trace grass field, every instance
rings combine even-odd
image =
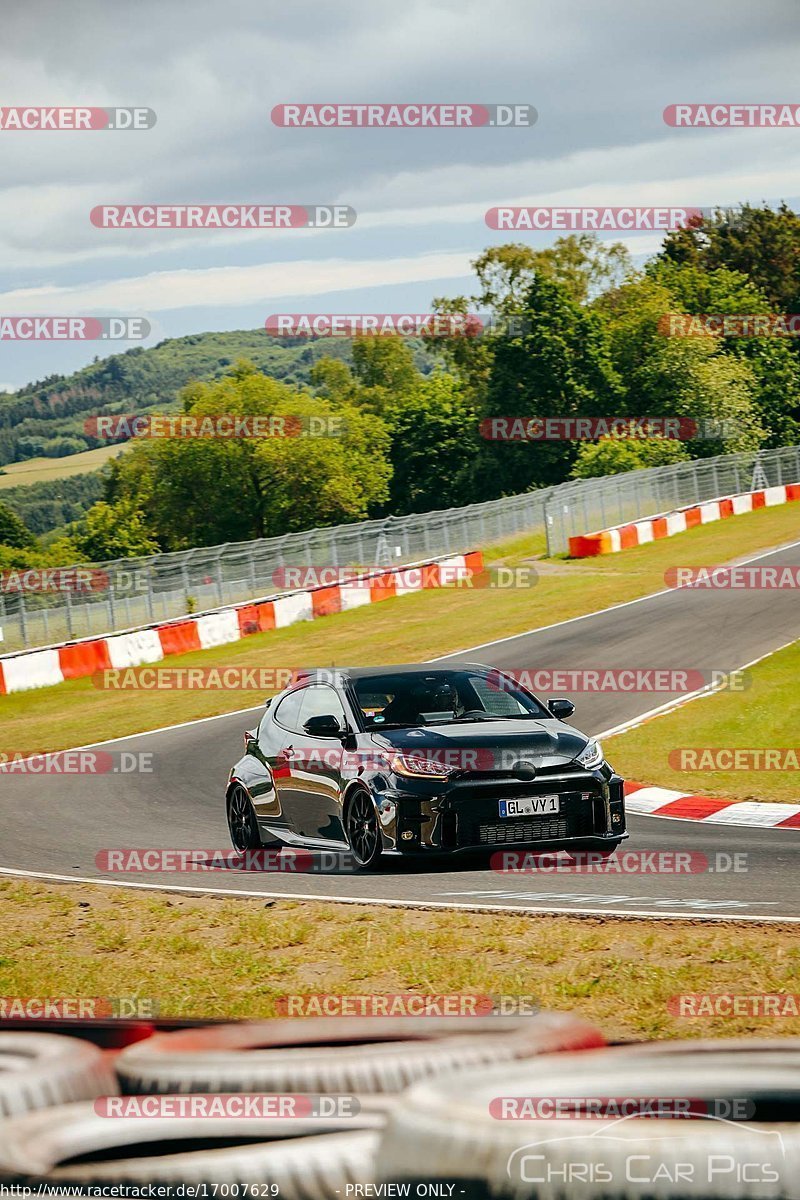
[[[87,473],[98,469],[124,451],[125,445],[110,445],[60,458],[40,457],[6,465],[0,475],[0,490],[32,483],[47,482]]]
[[[486,559],[498,563],[535,565],[539,580],[531,587],[432,590],[383,601],[379,604],[246,638],[234,644],[167,660],[185,666],[301,667],[419,661],[548,624],[663,589],[665,570],[678,564],[692,566],[723,562],[797,539],[800,504],[763,510],[700,528],[671,539],[602,558],[572,562],[536,558],[544,550],[541,538],[530,538],[492,548]],[[0,718],[7,732],[13,723],[14,745],[28,750],[55,750],[257,705],[263,696],[253,691],[102,691],[87,678],[39,690],[0,697]]]
[[[666,1007],[671,996],[702,992],[749,994],[796,991],[800,960],[796,927],[715,922],[626,920],[505,914],[460,913],[285,901],[191,897],[165,893],[143,894],[91,885],[53,885],[0,880],[0,996],[136,996],[155,1000],[163,1016],[260,1017],[276,1015],[275,1002],[281,996],[312,993],[371,994],[397,993],[506,995],[526,998],[543,1008],[576,1011],[600,1025],[608,1038],[727,1036],[754,1033],[777,1036],[800,1035],[800,1018],[680,1018]]]
[[[800,769],[746,769],[746,759],[740,770],[691,770],[674,763],[675,756],[683,749],[721,748],[754,749],[795,749],[800,759],[797,688],[800,675],[800,641],[766,659],[748,670],[749,686],[744,692],[721,691],[650,720],[632,731],[603,741],[612,764],[627,778],[687,792],[745,800],[763,800],[800,803]],[[683,763],[702,762],[702,757],[683,757]]]

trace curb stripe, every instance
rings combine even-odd
[[[669,789],[626,781],[624,787],[627,810],[634,813],[687,820],[699,820],[730,825],[747,825],[757,827],[790,828],[800,828],[800,806],[765,802],[744,802],[679,792]]]
[[[658,515],[648,519],[586,534],[569,537],[569,555],[573,558],[593,557],[643,545],[664,537],[672,536],[685,530],[758,509],[800,500],[800,484],[787,484],[758,491],[720,498]]]
[[[156,663],[167,656],[234,643],[243,637],[386,599],[449,584],[468,583],[483,572],[483,551],[471,551],[466,554],[429,560],[387,571],[383,568],[349,576],[344,582],[248,601],[188,617],[144,626],[96,639],[88,638],[0,657],[0,695],[57,684],[69,679],[91,675],[109,666],[120,668]]]

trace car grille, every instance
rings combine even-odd
[[[468,805],[458,814],[455,842],[458,846],[499,845],[567,839],[592,836],[599,828],[603,832],[605,827],[601,809],[601,798],[583,799],[579,793],[561,794],[562,811],[557,815],[528,817],[512,819],[498,819],[496,799]]]
[[[479,824],[478,829],[478,839],[481,844],[493,845],[565,838],[569,836],[569,821],[565,818],[557,818],[551,820],[541,819],[519,822],[502,822]]]

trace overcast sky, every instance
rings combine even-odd
[[[126,7],[99,0],[4,0],[0,69],[3,105],[138,105],[156,110],[155,128],[136,132],[0,132],[0,314],[143,315],[151,321],[154,340],[204,330],[261,326],[269,312],[426,312],[433,296],[471,290],[470,262],[487,244],[510,239],[485,227],[485,209],[500,204],[664,205],[705,206],[767,200],[800,204],[800,129],[674,129],[663,122],[664,106],[678,102],[800,102],[797,76],[800,5],[794,0],[675,0],[655,7],[644,0],[405,0],[395,5],[366,0],[228,0],[140,0]],[[91,225],[88,214],[97,203],[349,203],[359,214],[354,228],[338,230],[242,231],[102,230]],[[278,129],[269,117],[275,103],[290,102],[528,102],[540,115],[532,129]],[[106,349],[90,343],[12,343],[0,341],[0,386],[15,387],[55,371],[71,371]],[[637,255],[657,249],[657,235],[641,234],[626,239]],[[555,234],[522,234],[514,238],[545,246]]]

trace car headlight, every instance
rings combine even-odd
[[[603,760],[603,751],[600,741],[590,740],[577,759],[578,763],[587,769],[591,769],[600,765]]]
[[[395,774],[407,777],[424,778],[445,781],[453,774],[453,769],[434,759],[398,753],[391,758],[390,767]]]

